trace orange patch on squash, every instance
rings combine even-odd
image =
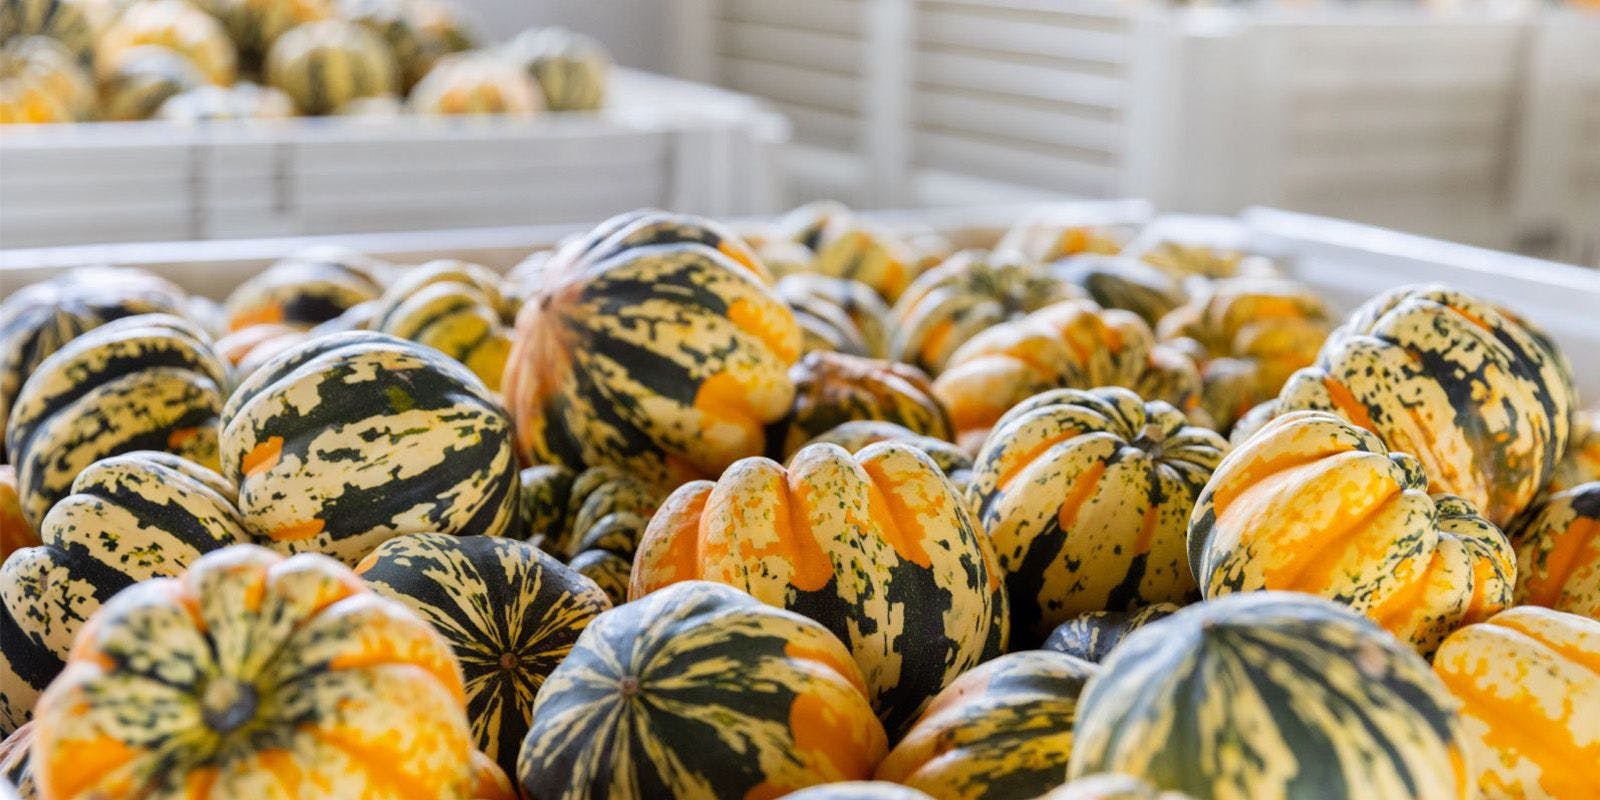
[[[269,532],[269,537],[278,542],[306,540],[319,534],[325,529],[325,521],[318,519],[312,519],[304,522],[286,524],[278,527]]]
[[[788,546],[788,559],[795,567],[789,583],[801,591],[821,591],[834,576],[833,564],[812,530],[807,512],[811,504],[809,487],[790,485],[779,503],[779,513],[782,520],[779,524],[780,540]]]
[[[170,432],[167,439],[167,446],[169,450],[177,450],[183,447],[187,443],[200,435],[200,429],[192,427],[188,428],[177,429]]]
[[[746,390],[731,373],[722,372],[710,376],[703,380],[697,390],[693,403],[694,408],[717,421],[746,425],[756,424],[757,415],[749,404]]]
[[[893,488],[893,479],[883,471],[881,464],[863,464],[863,467],[872,480],[869,484],[869,514],[889,544],[900,558],[926,569],[931,567],[931,558],[925,546],[925,532],[919,518],[923,516],[935,516],[939,510],[936,506],[931,508],[916,508],[899,492],[883,490],[885,486]]]
[[[1014,455],[1008,454],[1006,459],[1007,465],[997,478],[996,488],[1003,490],[1008,488],[1017,475],[1043,454],[1056,445],[1082,435],[1082,431],[1076,429],[1068,428],[1052,436],[1042,440],[1022,453]]]
[[[881,738],[872,736],[874,720],[847,720],[843,711],[829,706],[823,698],[808,693],[797,696],[791,706],[789,724],[797,754],[810,763],[813,770],[832,779],[841,781],[863,779],[871,775],[886,746]]]
[[[1403,560],[1392,571],[1392,575],[1400,584],[1390,595],[1370,608],[1367,615],[1386,629],[1404,638],[1409,632],[1398,630],[1402,624],[1419,609],[1427,606],[1426,596],[1429,583],[1427,579],[1429,568],[1420,567],[1414,557]]]
[[[39,747],[40,741],[53,738],[42,726],[35,734],[34,760],[43,762],[37,775],[42,795],[49,797],[76,797],[85,794],[103,778],[144,753],[119,739],[103,734],[87,740],[72,740],[53,742],[55,748],[47,749]]]
[[[279,462],[283,444],[283,438],[279,436],[273,436],[250,450],[243,458],[241,462],[241,468],[245,476],[249,477],[271,469]]]
[[[1592,786],[1593,773],[1580,766],[1600,763],[1600,743],[1580,747],[1558,721],[1547,721],[1538,710],[1540,703],[1526,687],[1519,687],[1517,696],[1505,697],[1479,687],[1471,675],[1462,675],[1443,669],[1436,671],[1450,692],[1466,704],[1467,712],[1489,724],[1483,738],[1484,744],[1498,753],[1514,753],[1533,764],[1538,773],[1537,784],[1552,797],[1584,797]]]
[[[816,662],[825,665],[849,681],[864,695],[868,692],[855,661],[838,659],[836,652],[812,646],[808,643],[792,639],[785,645],[784,652],[789,658]]]
[[[728,307],[727,317],[736,327],[760,340],[786,365],[792,364],[799,356],[799,337],[795,335],[798,331],[791,312],[785,307],[775,303],[764,307],[744,297],[736,300]]]
[[[17,549],[40,545],[40,538],[22,515],[14,468],[9,465],[0,465],[0,562]]]
[[[924,362],[933,363],[937,354],[943,351],[949,339],[954,333],[954,324],[950,319],[945,319],[936,324],[929,332],[919,352],[919,356]]]
[[[215,766],[195,767],[185,778],[185,791],[187,800],[209,800],[219,772]]]
[[[230,332],[244,329],[254,325],[273,323],[281,323],[285,318],[284,308],[279,303],[264,306],[236,315],[230,319],[228,328]]]
[[[1554,538],[1554,545],[1545,558],[1545,569],[1542,575],[1536,572],[1530,575],[1526,584],[1528,604],[1553,607],[1559,599],[1569,577],[1580,563],[1600,563],[1600,520],[1579,518],[1572,521],[1562,533]]]
[[[1059,525],[1062,531],[1071,531],[1082,507],[1095,492],[1106,469],[1106,464],[1102,461],[1096,461],[1080,476],[1059,508],[1057,516]]]
[[[1346,386],[1330,376],[1323,377],[1323,384],[1335,409],[1354,425],[1375,432],[1376,428],[1367,409]]]

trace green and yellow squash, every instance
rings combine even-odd
[[[530,117],[544,110],[544,103],[539,88],[529,76],[514,63],[497,53],[469,51],[445,56],[437,60],[430,70],[412,90],[407,100],[408,109],[414,113],[437,115],[468,115],[483,114],[503,116]]]
[[[518,451],[524,463],[561,464],[574,469],[604,465],[626,469],[648,483],[663,484],[717,475],[733,461],[765,451],[766,426],[788,412],[795,393],[787,371],[799,355],[801,336],[791,311],[771,290],[765,270],[742,243],[706,220],[643,211],[618,218],[554,256],[546,286],[523,306],[502,386],[515,423]]]
[[[1433,658],[1435,672],[1461,705],[1464,734],[1480,798],[1533,798],[1574,799],[1594,796],[1596,763],[1600,763],[1600,726],[1594,710],[1600,707],[1600,620],[1527,605],[1503,611],[1484,622],[1464,627],[1447,638]]]
[[[283,34],[296,27],[332,17],[335,13],[335,0],[203,0],[202,7],[222,22],[240,52],[241,60],[247,67],[260,67],[271,47]]]
[[[502,293],[500,278],[481,265],[452,260],[437,260],[406,271],[389,286],[374,308],[369,328],[433,347],[467,366],[492,391],[498,392],[511,345],[510,302]]]
[[[1190,242],[1182,242],[1142,236],[1127,247],[1127,254],[1158,268],[1188,286],[1203,286],[1205,282],[1240,277],[1264,278],[1280,275],[1281,271],[1269,258],[1227,246]]]
[[[934,392],[950,415],[960,444],[976,449],[996,421],[1014,405],[1042,391],[1059,388],[1091,389],[1103,386],[1122,386],[1149,400],[1163,400],[1185,412],[1197,406],[1201,387],[1200,376],[1190,357],[1157,341],[1151,328],[1133,312],[1103,309],[1088,300],[1061,302],[1017,320],[997,325],[973,337],[953,354],[934,384]]]
[[[217,473],[172,454],[146,451],[116,456],[97,461],[78,475],[71,493],[53,506],[42,522],[40,544],[15,551],[0,567],[0,696],[0,732],[10,731],[27,719],[40,691],[62,670],[76,634],[92,613],[119,591],[148,578],[177,575],[205,553],[250,540],[234,506],[234,489]]]
[[[129,49],[118,58],[114,66],[100,76],[98,118],[107,121],[139,121],[154,118],[169,99],[207,84],[204,76],[194,64],[182,55],[166,47],[155,45],[142,45]]]
[[[930,699],[961,672],[1005,651],[1007,616],[1000,571],[990,545],[957,491],[928,456],[902,443],[880,443],[853,455],[834,445],[815,445],[797,452],[787,468],[764,458],[745,459],[731,466],[718,481],[689,482],[670,495],[651,522],[634,562],[629,597],[638,598],[680,581],[701,579],[730,584],[769,604],[801,613],[823,624],[847,644],[864,675],[874,707],[890,732],[902,731]]]
[[[1163,401],[1146,402],[1128,389],[1106,387],[1092,390],[1058,389],[1037,395],[1012,408],[998,422],[976,458],[970,498],[980,521],[993,543],[1010,597],[1014,643],[1037,642],[1074,615],[1094,611],[1125,611],[1159,602],[1183,603],[1198,596],[1186,549],[1187,524],[1196,500],[1228,448],[1225,440],[1213,431],[1190,425],[1184,414]]]
[[[248,377],[229,399],[222,416],[222,472],[239,486],[239,506],[249,530],[287,552],[322,552],[352,565],[386,539],[402,534],[425,532],[500,535],[516,529],[517,471],[506,413],[474,374],[436,350],[380,333],[348,332],[316,338],[283,353]]]
[[[464,674],[467,712],[475,746],[489,755],[508,773],[515,772],[517,755],[529,725],[534,698],[552,670],[564,659],[585,627],[611,604],[598,587],[530,544],[507,538],[434,534],[410,534],[385,541],[356,567],[356,572],[377,592],[408,607],[442,634],[453,649]]]
[[[0,4],[0,40],[28,37],[46,37],[59,42],[72,58],[88,62],[98,33],[93,4],[84,0],[2,0]]]
[[[81,631],[66,669],[39,699],[31,763],[43,797],[160,797],[190,800],[217,797],[421,797],[465,800],[476,778],[460,668],[444,638],[409,609],[372,592],[346,566],[317,554],[286,558],[259,547],[240,545],[204,556],[179,577],[145,581],[112,598]]]
[[[896,423],[880,421],[854,421],[841,424],[811,439],[806,445],[826,443],[837,445],[854,454],[873,444],[891,441],[908,445],[928,455],[964,496],[972,480],[972,457],[958,446],[946,440],[920,434]]]
[[[886,736],[867,699],[865,681],[845,646],[823,626],[800,615],[772,607],[725,585],[697,581],[679,584],[601,614],[585,629],[568,656],[548,677],[534,704],[532,725],[517,763],[520,785],[528,800],[597,798],[650,799],[774,798],[813,784],[866,779],[886,752]]]
[[[524,71],[539,89],[543,106],[552,111],[594,111],[603,107],[611,61],[605,49],[593,38],[556,27],[526,29],[505,46],[505,56]]]
[[[214,468],[218,461],[218,418],[227,384],[227,370],[212,350],[209,337],[192,323],[172,315],[150,314],[117,319],[73,339],[40,364],[19,391],[6,430],[7,453],[16,467],[22,513],[37,528],[50,506],[66,495],[79,472],[101,458],[136,450],[164,450]]]
[[[618,469],[597,466],[575,476],[564,467],[543,465],[523,469],[520,474],[523,535],[533,544],[567,562],[571,568],[595,582],[616,605],[626,601],[634,556],[648,524],[667,492],[641,482]]]
[[[230,332],[262,324],[280,324],[304,331],[338,317],[353,307],[378,298],[383,292],[390,268],[387,264],[344,248],[323,246],[308,249],[288,257],[242,283],[231,292],[224,304],[225,325]]]
[[[0,39],[0,125],[69,123],[86,120],[92,116],[97,98],[95,86],[89,74],[67,49],[54,39],[37,35]]]
[[[1087,297],[1105,308],[1132,311],[1152,327],[1156,326],[1162,317],[1185,302],[1186,294],[1178,281],[1168,274],[1143,261],[1129,257],[1110,255],[1084,254],[1066,258],[1051,264],[1049,268],[1051,274],[1078,287]]]
[[[1515,603],[1539,606],[1600,619],[1600,481],[1594,481],[1552,494],[1530,509],[1528,516],[1514,526],[1511,541],[1517,555]]]
[[[789,377],[795,388],[795,397],[789,414],[772,426],[773,456],[790,456],[811,439],[841,424],[854,421],[884,421],[902,426],[919,434],[945,440],[952,439],[953,430],[941,404],[933,395],[931,382],[921,370],[907,364],[829,352],[810,352],[789,370]]]
[[[1407,797],[1422,800],[1468,800],[1473,791],[1468,745],[1455,700],[1420,656],[1367,620],[1337,604],[1298,593],[1254,592],[1197,604],[1135,631],[1104,661],[1079,698],[1069,776],[1076,779],[1101,772],[1122,773],[1203,799],[1271,797],[1291,800],[1354,797]]]
[[[413,23],[405,0],[341,0],[338,4],[338,13],[344,18],[362,25],[382,38],[394,54],[401,73],[401,87],[408,93],[430,69],[442,53],[430,52],[422,34]]]
[[[228,86],[234,83],[237,70],[237,51],[222,26],[215,18],[185,0],[143,0],[128,5],[99,37],[94,50],[95,69],[101,75],[111,75],[127,52],[137,47],[149,45],[165,47],[181,55],[193,64],[210,85]]]
[[[1060,652],[1094,663],[1099,663],[1131,632],[1147,624],[1164,618],[1179,610],[1180,606],[1170,603],[1158,603],[1131,611],[1103,611],[1085,612],[1058,625],[1041,645],[1042,649]]]
[[[366,27],[340,19],[325,19],[289,29],[273,43],[266,57],[264,73],[267,83],[288,95],[302,114],[323,115],[337,112],[345,105],[365,98],[394,96],[399,90],[401,78],[395,56],[385,41]]]
[[[807,269],[813,273],[831,277],[853,279],[868,286],[887,302],[892,303],[909,285],[921,267],[917,254],[911,247],[892,232],[863,220],[838,202],[824,201],[795,208],[775,225],[773,236],[775,240],[797,242],[813,253]]]
[[[921,790],[937,800],[1031,800],[1065,782],[1079,695],[1097,666],[1058,652],[1022,651],[997,657],[964,673],[939,694],[879,766],[875,777]]]
[[[940,265],[918,276],[898,299],[892,311],[891,357],[936,376],[960,346],[977,334],[997,324],[1018,318],[1050,305],[1082,296],[1076,286],[1055,276],[1040,265],[1011,253],[967,250],[956,254]]]
[[[1389,451],[1378,436],[1324,412],[1300,411],[1278,417],[1226,457],[1199,498],[1189,525],[1189,559],[1206,598],[1265,589],[1296,591],[1322,596],[1350,606],[1427,654],[1452,630],[1488,617],[1510,604],[1516,579],[1516,555],[1504,534],[1460,497],[1430,494],[1419,462],[1407,454]]]
[[[1050,263],[1072,256],[1083,254],[1114,255],[1120,252],[1129,236],[1129,231],[1122,226],[1094,224],[1084,220],[1066,218],[1059,214],[1046,212],[1032,215],[1021,220],[1004,234],[995,247],[996,251],[1013,252],[1036,263]]]
[[[1294,374],[1278,395],[1279,413],[1300,408],[1330,411],[1378,435],[1389,448],[1414,455],[1430,481],[1430,490],[1461,496],[1497,525],[1506,525],[1535,498],[1566,451],[1574,402],[1569,370],[1548,339],[1489,303],[1440,285],[1399,287],[1369,300],[1329,337],[1314,365]]]
[[[887,358],[889,345],[888,306],[871,288],[855,280],[805,273],[784,275],[776,284],[778,296],[791,308],[802,331],[804,352],[829,351],[874,358]],[[774,262],[766,259],[770,268]]]

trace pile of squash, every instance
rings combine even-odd
[[[1340,323],[1322,299],[1264,258],[1047,217],[1023,220],[990,250],[957,251],[930,233],[884,229],[833,203],[802,207],[767,229],[735,232],[707,219],[647,210],[621,215],[502,274],[458,260],[403,267],[347,250],[320,247],[283,259],[215,303],[138,269],[81,269],[14,292],[0,307],[0,410],[7,416],[0,484],[0,797],[65,798],[795,798],[817,800],[1595,797],[1600,776],[1600,418],[1580,410],[1567,360],[1524,313],[1442,286],[1403,286],[1368,300]]]
[[[610,57],[592,38],[557,28],[529,28],[503,46],[480,47],[459,9],[445,0],[7,0],[0,8],[0,124],[159,119],[190,123],[218,120],[279,118],[298,115],[489,114],[528,116],[545,111],[593,111],[603,105]]]

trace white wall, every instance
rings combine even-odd
[[[666,35],[670,0],[457,0],[475,16],[485,37],[491,40],[507,39],[524,28],[535,25],[559,25],[596,37],[609,49],[618,64],[655,71],[664,71],[667,57]]]

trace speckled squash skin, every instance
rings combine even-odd
[[[914,249],[893,233],[857,218],[847,207],[833,201],[821,201],[796,208],[779,220],[773,231],[774,239],[796,242],[810,250],[813,255],[808,267],[809,272],[830,277],[856,280],[868,286],[888,303],[893,303],[917,276],[923,265]]]
[[[1040,651],[1023,651],[1001,656],[964,673],[940,693],[877,769],[876,777],[917,788],[940,800],[1030,800],[1065,782],[1079,694],[1097,666],[1064,654]]]
[[[154,313],[182,314],[187,299],[180,287],[139,269],[90,267],[71,270],[57,277],[20,288],[0,303],[0,422],[8,419],[18,391],[39,364],[74,338],[109,321],[139,314]]]
[[[615,218],[553,257],[548,285],[524,305],[502,387],[516,426],[518,452],[525,463],[561,464],[574,469],[604,465],[626,469],[648,483],[663,484],[716,475],[733,461],[765,451],[765,426],[788,412],[795,391],[786,371],[799,355],[801,336],[792,313],[772,291],[765,270],[740,241],[703,219],[643,211]]]
[[[1011,253],[966,250],[953,256],[940,265],[918,276],[898,299],[892,311],[891,357],[936,376],[960,345],[991,326],[1014,319],[1053,304],[1083,296],[1076,286],[1052,275],[1040,265]]]
[[[776,284],[778,296],[791,308],[802,331],[804,352],[830,351],[875,358],[887,358],[889,348],[888,307],[875,291],[859,281],[807,273],[783,275]]]
[[[1183,304],[1187,298],[1178,281],[1165,272],[1145,262],[1125,256],[1083,254],[1065,258],[1051,264],[1048,269],[1052,275],[1081,289],[1087,297],[1105,308],[1132,311],[1153,327],[1169,312]]]
[[[1558,464],[1547,487],[1548,491],[1553,492],[1571,488],[1580,484],[1600,480],[1600,409],[1591,409],[1575,414],[1572,436],[1565,456]]]
[[[7,452],[16,468],[23,516],[37,528],[51,505],[66,495],[79,472],[101,458],[137,450],[165,450],[213,468],[217,465],[218,418],[227,384],[227,370],[211,349],[209,337],[192,323],[171,315],[147,314],[112,321],[72,340],[41,363],[19,392],[6,429]]]
[[[1516,577],[1516,556],[1504,534],[1459,497],[1427,494],[1427,482],[1416,459],[1402,453],[1390,453],[1377,436],[1328,413],[1304,411],[1278,417],[1225,458],[1200,496],[1189,525],[1189,560],[1206,598],[1262,589],[1292,590],[1318,595],[1350,605],[1426,655],[1454,629],[1486,618],[1510,604]]]
[[[1147,403],[1128,389],[1106,387],[1090,391],[1056,389],[1027,399],[1001,418],[976,458],[970,499],[996,550],[1010,597],[1014,642],[1039,642],[1055,627],[1079,613],[1106,610],[1122,611],[1159,602],[1186,602],[1198,595],[1186,552],[1187,523],[1197,497],[1226,452],[1228,443],[1213,431],[1189,425],[1183,414],[1162,401]]]
[[[485,267],[460,261],[442,260],[427,263],[404,273],[389,286],[375,308],[370,328],[433,347],[467,366],[492,391],[499,391],[511,344],[508,315],[511,303],[503,296],[499,278]]]
[[[1275,398],[1284,383],[1297,370],[1312,364],[1330,331],[1330,314],[1322,299],[1302,285],[1283,278],[1234,278],[1210,282],[1189,302],[1164,316],[1155,329],[1160,340],[1187,339],[1198,353],[1203,384],[1202,406],[1224,431],[1256,404]]]
[[[805,355],[788,373],[795,388],[795,397],[790,413],[772,427],[771,436],[777,446],[770,455],[785,458],[799,450],[809,440],[843,423],[854,421],[883,421],[898,424],[919,434],[945,440],[953,438],[953,429],[941,404],[933,395],[931,382],[925,374],[913,366],[886,360],[861,358],[838,353],[814,352]]]
[[[40,698],[32,764],[44,797],[236,797],[285,798],[313,796],[392,798],[421,796],[465,799],[473,774],[461,671],[446,641],[411,611],[370,591],[346,566],[314,553],[285,558],[261,548],[241,544],[203,557],[179,577],[145,581],[114,597],[81,631],[66,669]]]
[[[389,276],[389,265],[345,248],[324,246],[308,249],[284,259],[242,283],[231,292],[224,304],[225,325],[230,332],[265,323],[274,323],[305,330],[337,317],[352,307],[379,297]]]
[[[1523,605],[1502,612],[1482,623],[1464,627],[1446,639],[1434,658],[1433,669],[1462,705],[1463,727],[1480,798],[1580,798],[1592,796],[1595,785],[1594,765],[1600,762],[1600,722],[1592,710],[1600,707],[1600,620]]]
[[[445,636],[462,667],[466,690],[466,705],[475,747],[490,755],[507,773],[515,771],[518,752],[529,725],[535,696],[549,674],[569,652],[584,627],[612,604],[597,586],[532,545],[500,537],[411,534],[386,541],[359,563],[355,571],[377,592],[408,607]]]
[[[79,474],[70,494],[54,505],[41,524],[41,544],[19,550],[0,565],[0,677],[0,732],[10,731],[27,719],[40,691],[61,671],[78,630],[97,608],[120,591],[144,579],[179,574],[204,553],[250,540],[234,506],[234,490],[216,473],[172,454],[144,451],[99,460]]]
[[[1312,409],[1333,412],[1377,434],[1390,448],[1417,456],[1433,490],[1464,497],[1496,525],[1505,525],[1523,510],[1550,478],[1569,441],[1573,394],[1568,369],[1547,339],[1488,303],[1439,285],[1400,287],[1369,300],[1330,336],[1315,364],[1292,375],[1277,399],[1281,410]]]
[[[1160,790],[1141,779],[1126,775],[1109,773],[1081,777],[1042,796],[1038,800],[1194,800],[1188,795],[1181,792]]]
[[[1103,772],[1123,773],[1206,800],[1242,797],[1320,798],[1357,797],[1471,798],[1473,778],[1456,703],[1423,658],[1367,620],[1335,603],[1297,593],[1256,592],[1199,604],[1133,632],[1106,660],[1080,696],[1069,774],[1072,779]]]
[[[529,800],[593,798],[675,798],[774,797],[812,784],[865,779],[886,751],[886,737],[867,700],[865,682],[845,646],[821,625],[800,615],[772,607],[722,584],[688,581],[599,615],[586,629],[539,693],[518,765],[520,785]]]
[[[8,464],[0,464],[0,562],[16,550],[39,544],[38,533],[27,521],[22,514],[15,469]]]
[[[1600,480],[1579,485],[1549,496],[1529,510],[1527,518],[1514,525],[1511,540],[1517,554],[1515,603],[1541,606],[1600,620]]]
[[[1050,306],[1020,319],[998,325],[973,337],[954,354],[934,383],[934,393],[946,407],[958,434],[957,442],[975,449],[1002,414],[1021,401],[1048,389],[1122,386],[1150,400],[1165,400],[1184,412],[1197,406],[1200,392],[1200,375],[1188,355],[1156,343],[1153,331],[1133,312],[1103,309],[1089,301],[1070,301]]]
[[[643,483],[622,471],[608,467],[593,467],[576,476],[562,467],[543,465],[521,470],[521,514],[527,541],[567,562],[570,567],[596,583],[615,605],[625,602],[634,556],[648,524],[668,492]]]
[[[427,347],[379,333],[347,332],[316,338],[282,354],[247,378],[229,399],[223,414],[222,473],[239,485],[239,505],[249,529],[286,552],[322,552],[352,565],[389,537],[416,532],[501,535],[516,528],[517,473],[506,412],[466,367]]]
[[[1099,611],[1083,613],[1058,625],[1041,645],[1042,649],[1063,653],[1094,663],[1099,663],[1131,632],[1147,624],[1164,618],[1179,610],[1180,606],[1170,603],[1159,603],[1131,611]]]
[[[811,439],[806,445],[825,443],[837,445],[854,454],[877,442],[897,442],[911,446],[929,456],[964,497],[972,480],[972,459],[965,451],[949,441],[919,434],[901,425],[882,421],[853,421],[841,424]]]
[[[732,466],[718,482],[694,481],[673,492],[652,520],[635,559],[629,594],[635,599],[682,580],[705,579],[732,585],[767,603],[801,613],[823,624],[848,645],[864,675],[876,710],[890,732],[902,731],[929,700],[961,672],[1005,650],[1007,617],[1000,571],[989,543],[954,488],[927,455],[900,443],[881,443],[853,455],[834,445],[814,445],[797,453],[787,468],[764,458],[747,459]]]
[[[0,741],[0,798],[14,798],[18,800],[37,800],[39,795],[31,764],[30,754],[33,737],[34,723],[30,722],[21,726]],[[5,794],[7,789],[15,790],[9,795]]]

